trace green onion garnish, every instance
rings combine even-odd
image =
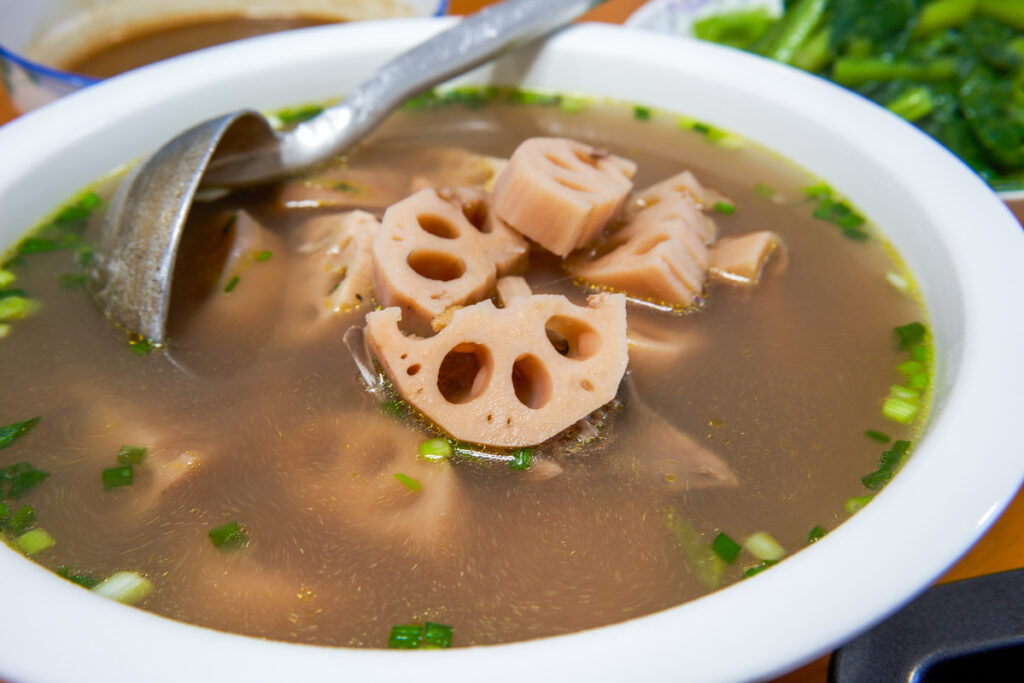
[[[532,456],[532,452],[530,448],[521,448],[513,452],[509,465],[511,469],[520,471],[527,470],[530,466]]]
[[[224,293],[231,293],[236,287],[240,281],[240,277],[236,275],[231,278],[227,284],[224,289]]]
[[[392,629],[389,638],[388,647],[392,649],[418,649],[420,645],[423,628],[417,625],[395,625]]]
[[[246,531],[241,527],[237,521],[232,521],[219,527],[210,530],[208,534],[214,546],[220,550],[225,551],[242,547],[248,544],[248,537]]]
[[[105,489],[117,488],[127,486],[133,484],[133,473],[131,465],[126,465],[105,469],[102,473],[102,481]]]
[[[433,622],[425,622],[423,630],[423,638],[422,647],[425,649],[440,649],[449,648],[452,642],[453,627]]]
[[[742,578],[748,578],[755,575],[776,564],[778,561],[766,560],[759,564],[749,568],[743,574]]]
[[[422,489],[422,485],[419,481],[408,476],[402,473],[395,473],[394,478],[407,487],[410,491],[416,492]]]
[[[651,116],[651,111],[649,108],[641,106],[634,106],[633,111],[633,115],[636,120],[641,121],[646,121],[650,120]]]
[[[733,564],[737,558],[741,550],[741,546],[724,533],[719,533],[712,543],[711,548],[713,552],[724,560],[727,564]]]
[[[19,438],[30,431],[39,421],[41,417],[35,417],[27,420],[13,423],[0,427],[0,449],[8,447]]]
[[[256,253],[255,259],[260,262],[264,262],[270,259],[273,255],[270,250],[264,250]]]
[[[921,343],[924,339],[926,332],[925,326],[919,322],[914,322],[894,328],[894,332],[897,338],[899,350],[908,350],[912,347]]]
[[[286,126],[299,123],[310,119],[316,116],[323,111],[323,107],[318,105],[309,105],[294,109],[287,109],[280,111],[275,114],[276,118],[280,121],[281,125]]]
[[[743,545],[752,554],[761,561],[777,561],[781,559],[785,556],[785,550],[772,536],[765,532],[758,532],[746,538]]]
[[[453,628],[449,626],[433,622],[426,622],[423,626],[411,624],[393,626],[389,636],[388,647],[392,649],[441,649],[451,647]]]
[[[873,497],[873,493],[868,495],[849,498],[844,505],[844,509],[849,513],[852,514],[861,509],[870,502]]]
[[[117,462],[122,465],[133,465],[141,463],[146,451],[145,447],[126,445],[122,445],[118,451],[116,458]]]
[[[0,269],[0,289],[4,289],[8,287],[15,282],[16,278],[15,274],[8,270]]]
[[[50,548],[55,545],[55,541],[49,533],[39,527],[26,532],[16,538],[15,542],[19,550],[26,555],[34,555]]]
[[[807,537],[807,541],[808,545],[812,544],[816,542],[825,536],[827,532],[825,528],[821,525],[817,525],[812,528]]]
[[[63,565],[55,570],[56,574],[78,585],[91,589],[99,583],[98,579],[86,573],[75,571],[73,568]]]
[[[137,355],[146,355],[150,353],[155,346],[152,342],[142,337],[135,336],[129,339],[129,347],[131,351]]]
[[[49,476],[49,473],[35,468],[27,462],[19,462],[6,467],[0,470],[0,494],[12,499],[17,499],[29,492]],[[6,484],[6,493],[2,490]]]
[[[887,443],[893,438],[890,436],[880,431],[872,429],[869,429],[864,432],[865,436],[871,439],[880,443]]]
[[[400,398],[386,401],[380,403],[380,407],[383,412],[394,417],[404,417],[408,411],[406,404]]]
[[[27,316],[35,312],[41,307],[37,301],[21,296],[16,295],[0,298],[0,321],[10,321],[22,319]]]
[[[36,515],[34,508],[28,505],[23,505],[5,522],[5,526],[12,532],[17,533],[25,530],[34,522]]]
[[[123,571],[114,574],[94,586],[91,591],[108,598],[126,604],[135,604],[144,599],[154,589],[151,581],[137,572]]]
[[[721,200],[716,203],[714,207],[717,212],[724,214],[731,214],[735,212],[735,205],[727,201]]]
[[[452,448],[450,443],[447,439],[439,438],[434,438],[421,443],[418,449],[420,456],[429,460],[439,460],[449,458],[452,454]]]

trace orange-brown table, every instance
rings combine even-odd
[[[992,528],[941,580],[948,581],[1017,568],[1024,567],[1024,494],[1019,493],[1003,515]],[[584,20],[620,23],[641,5],[644,0],[611,0],[585,15]],[[824,683],[827,679],[827,658],[822,658],[779,679],[776,683]],[[463,14],[474,11],[486,4],[488,0],[450,0],[450,9],[453,14]],[[16,114],[4,94],[0,89],[0,125],[14,118]]]

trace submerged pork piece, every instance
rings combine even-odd
[[[651,206],[638,212],[621,228],[610,235],[598,248],[600,255],[595,258],[572,262],[566,266],[574,275],[591,283],[625,292],[634,297],[685,307],[694,304],[703,293],[710,261],[707,244],[708,236],[714,233],[714,226],[689,196],[670,194]]]
[[[710,250],[711,261],[709,275],[712,279],[737,285],[756,285],[760,280],[766,265],[772,257],[780,270],[784,268],[787,257],[785,247],[778,235],[771,231],[759,231],[724,237],[712,243]]]
[[[380,224],[374,216],[364,211],[352,211],[318,217],[308,221],[299,228],[301,244],[296,250],[299,258],[292,264],[286,289],[284,317],[281,326],[289,337],[302,336],[314,331],[328,321],[339,318],[339,314],[353,310],[372,299],[372,243]]]
[[[362,168],[343,167],[328,170],[322,173],[304,177],[286,182],[279,191],[276,198],[278,206],[285,209],[313,209],[328,208],[341,210],[348,209],[382,210],[408,194],[410,186],[408,175],[397,169],[380,167]]]
[[[628,454],[627,463],[632,469],[643,477],[652,479],[671,491],[687,491],[705,488],[738,486],[738,479],[732,470],[719,456],[697,443],[692,437],[681,431],[659,415],[641,399],[632,380],[627,377],[624,393],[626,400],[624,423],[616,427],[630,436],[622,442],[615,442],[612,447]]]
[[[519,265],[527,254],[527,243],[495,215],[488,205],[488,195],[480,189],[463,188],[459,189],[424,189],[389,207],[373,244],[373,280],[375,296],[382,306],[399,306],[412,322],[429,320],[451,307],[474,303],[490,295],[497,277]]]
[[[376,411],[354,411],[345,414],[317,415],[310,426],[308,448],[316,452],[315,459],[323,464],[310,471],[311,476],[296,476],[293,482],[295,495],[307,505],[334,519],[336,523],[421,557],[440,559],[456,541],[457,529],[466,516],[460,513],[466,504],[460,482],[450,462],[445,459],[429,460],[419,455],[419,444],[427,438],[423,432]]]
[[[455,439],[494,446],[511,447],[534,445],[552,437],[613,398],[627,364],[625,297],[604,293],[591,296],[586,307],[577,306],[561,295],[514,296],[500,310],[489,300],[455,311],[449,324],[435,336],[426,339],[404,336],[398,326],[402,311],[394,307],[368,314],[367,331],[371,348],[402,397]],[[564,341],[563,351],[556,350],[551,337]]]
[[[564,257],[574,250],[590,242],[620,211],[631,189],[636,166],[633,162],[567,138],[529,138],[520,144],[510,157],[508,164],[495,183],[493,208],[501,218],[518,231],[554,254]]]
[[[415,192],[427,188],[462,187],[478,187],[489,191],[493,189],[494,183],[506,165],[508,160],[479,154],[457,147],[430,147],[413,154],[407,163],[414,171],[411,182],[411,190]]]

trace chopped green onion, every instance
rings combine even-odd
[[[10,270],[0,269],[0,289],[4,289],[8,287],[15,282],[16,278],[15,274],[9,271]]]
[[[419,649],[423,631],[423,627],[416,625],[393,625],[389,638],[388,645],[389,649]]]
[[[735,212],[735,205],[727,201],[721,200],[716,203],[714,208],[718,212],[724,214],[731,214]]]
[[[909,351],[912,359],[922,363],[926,362],[928,358],[928,351],[927,347],[921,344],[917,344],[910,347]]]
[[[742,578],[748,578],[760,573],[766,569],[777,564],[777,561],[765,560],[759,564],[749,568],[743,574]]]
[[[812,544],[816,542],[825,536],[827,532],[825,528],[821,525],[817,525],[812,528],[807,537],[807,541],[808,545]]]
[[[395,473],[393,477],[413,492],[417,492],[422,489],[422,485],[419,481],[408,476],[402,473]]]
[[[752,554],[761,561],[777,561],[781,559],[785,556],[785,550],[772,536],[765,532],[758,532],[746,538],[743,545]]]
[[[0,321],[11,321],[21,319],[39,310],[40,305],[37,301],[21,296],[8,296],[0,299]]]
[[[439,460],[449,458],[452,454],[452,448],[450,443],[447,439],[441,438],[435,438],[422,442],[419,446],[418,450],[420,456],[429,460]]]
[[[51,535],[43,529],[39,528],[35,528],[18,536],[15,542],[19,550],[26,555],[35,555],[54,546],[56,542]]]
[[[634,106],[633,110],[633,114],[635,119],[641,121],[646,121],[650,120],[652,114],[650,109],[646,107],[640,106]]]
[[[729,564],[733,564],[737,558],[740,552],[742,547],[727,535],[723,533],[719,533],[711,544],[711,550]]]
[[[287,109],[276,112],[274,115],[282,126],[286,126],[299,123],[310,119],[318,115],[323,111],[323,107],[318,105],[309,105],[294,109]]]
[[[926,333],[926,328],[921,322],[914,322],[894,328],[894,332],[897,338],[899,350],[907,350],[914,346],[919,344],[924,340]]]
[[[122,465],[133,465],[141,463],[146,451],[145,447],[126,445],[122,445],[118,451],[116,457],[117,462]]]
[[[225,551],[242,547],[248,544],[248,537],[246,531],[241,527],[237,521],[231,521],[224,525],[210,530],[208,535],[214,546],[220,550]]]
[[[224,293],[231,293],[237,286],[241,278],[237,275],[232,277],[224,288]]]
[[[270,250],[262,250],[255,255],[255,259],[260,262],[264,262],[270,259],[273,255]]]
[[[425,622],[423,632],[422,647],[425,649],[443,649],[451,647],[453,627],[433,622]]]
[[[509,463],[509,467],[514,470],[527,470],[530,466],[532,456],[532,452],[530,448],[522,448],[512,452],[512,458]]]
[[[5,522],[5,526],[12,532],[17,533],[27,529],[34,522],[36,515],[34,508],[28,505],[23,505]]]
[[[567,96],[563,96],[560,98],[559,109],[562,113],[577,113],[584,110],[587,106],[589,102],[584,98]]]
[[[860,510],[872,500],[874,494],[868,494],[870,495],[858,496],[849,498],[844,505],[844,508],[848,513],[852,514]]]
[[[393,626],[389,638],[388,647],[392,649],[436,649],[451,648],[453,627],[442,624],[431,622],[426,622],[423,626],[412,624]]]
[[[392,400],[384,401],[380,403],[380,407],[383,412],[394,417],[405,417],[408,411],[405,402],[400,399],[394,399]]]
[[[668,529],[674,536],[682,550],[688,567],[700,584],[709,590],[719,587],[724,571],[724,562],[703,540],[692,524],[681,515],[675,507],[670,505],[666,509],[665,523]]]
[[[40,421],[41,417],[34,417],[34,418],[0,427],[0,449],[8,447],[18,439],[27,433]]]
[[[82,273],[63,273],[58,276],[58,284],[61,288],[70,290],[83,288],[86,282],[87,278],[86,274]]]
[[[881,443],[887,443],[893,438],[890,436],[880,431],[872,429],[869,429],[864,432],[865,436],[871,439]]]
[[[17,499],[29,492],[49,476],[49,473],[35,468],[27,462],[18,462],[0,470],[0,494],[12,499]],[[7,489],[5,495],[2,489],[3,483],[7,483]]]
[[[131,465],[126,465],[105,469],[102,471],[102,481],[105,489],[117,488],[127,486],[133,484],[133,473]]]
[[[907,293],[910,289],[910,283],[900,274],[891,271],[886,273],[886,281],[896,289],[901,292]]]
[[[151,581],[137,572],[129,571],[122,571],[114,574],[95,585],[92,591],[102,596],[124,604],[136,604],[145,598],[154,589]]]
[[[89,589],[91,589],[99,583],[98,579],[86,573],[78,572],[64,564],[55,570],[56,574],[74,583]]]

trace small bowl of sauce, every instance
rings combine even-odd
[[[29,4],[14,0],[0,0],[0,82],[16,111],[24,113],[57,98],[108,77],[164,59],[219,44],[277,32],[341,22],[383,18],[444,15],[448,0],[103,0],[39,0]]]

